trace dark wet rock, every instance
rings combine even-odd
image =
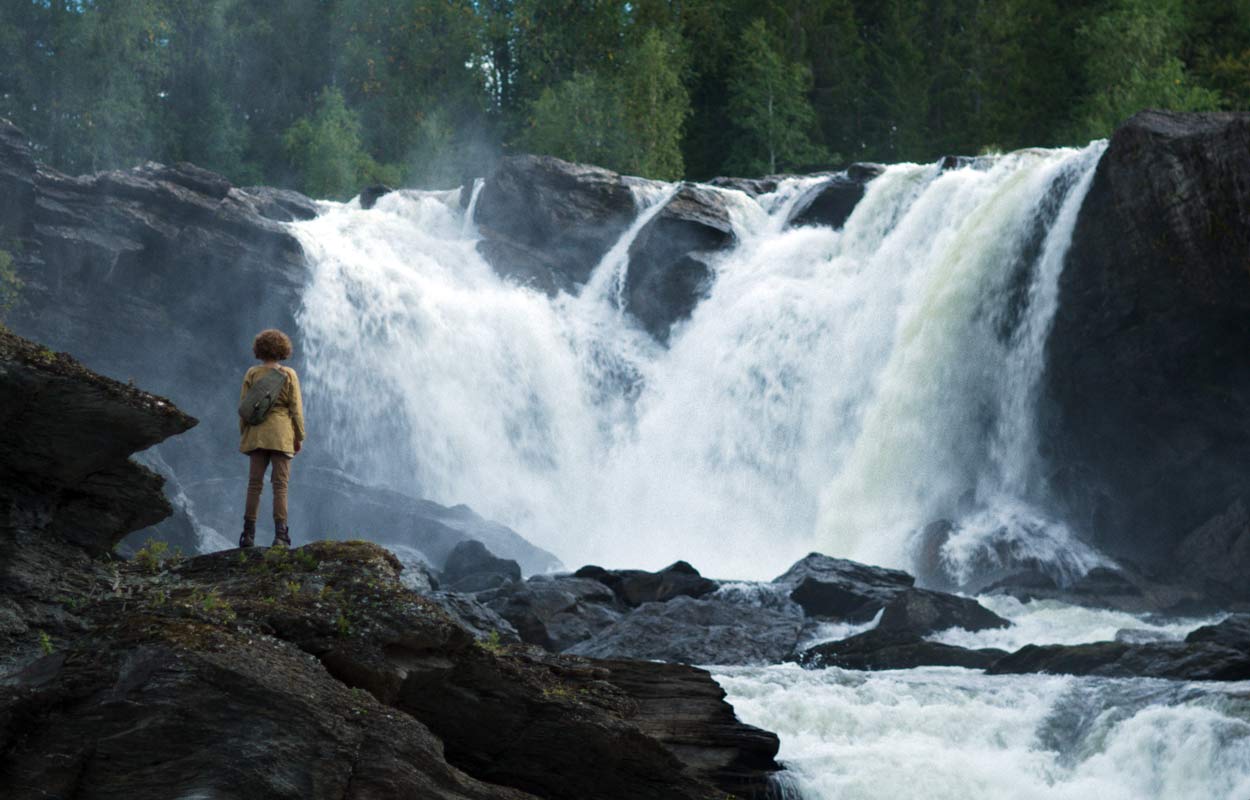
[[[867,183],[885,171],[884,166],[875,164],[855,164],[846,173],[831,175],[827,181],[812,188],[796,204],[787,223],[792,226],[821,225],[837,229],[842,227],[864,195]]]
[[[497,557],[481,542],[474,540],[466,540],[456,545],[449,555],[441,571],[442,582],[449,591],[462,592],[476,592],[495,588],[503,584],[521,580],[520,566],[516,561]]]
[[[1125,565],[1117,567],[1096,567],[1085,575],[1065,585],[1058,583],[1053,576],[1038,570],[1030,570],[1006,576],[977,591],[986,594],[1007,594],[1022,601],[1051,600],[1094,608],[1111,608],[1132,613],[1197,613],[1213,609],[1210,604],[1191,588],[1173,583],[1162,583],[1149,579]]]
[[[523,641],[543,647],[554,652],[560,652],[591,637],[620,620],[623,609],[612,590],[596,580],[566,576],[535,576],[524,582],[515,582],[478,595],[478,599],[513,625]]]
[[[1149,111],[1136,115],[1115,132],[1099,165],[1075,227],[1066,267],[1060,279],[1058,305],[1048,346],[1042,423],[1048,459],[1054,468],[1050,483],[1066,504],[1066,517],[1105,551],[1132,559],[1163,576],[1182,575],[1194,563],[1200,572],[1210,562],[1202,547],[1183,550],[1189,562],[1178,561],[1177,547],[1187,536],[1250,494],[1250,472],[1245,467],[1250,445],[1250,364],[1245,343],[1250,340],[1250,272],[1245,265],[1250,239],[1250,114],[1183,114]]]
[[[197,422],[165,399],[93,373],[71,358],[0,329],[0,513],[0,538],[57,537],[97,553],[107,552],[128,533],[158,522],[171,513],[161,490],[164,481],[154,472],[130,460],[129,455],[193,427]]]
[[[362,209],[372,209],[380,198],[396,190],[392,187],[384,184],[374,184],[364,187],[359,194],[359,204]]]
[[[803,627],[803,615],[797,607],[781,609],[740,604],[714,596],[699,598],[681,596],[668,601],[644,604],[592,638],[574,646],[567,652],[598,658],[632,658],[695,664],[778,664],[794,651]]]
[[[1164,632],[1142,629],[1130,629],[1117,629],[1113,640],[1118,643],[1135,644],[1142,644],[1165,641],[1169,641],[1172,639]]]
[[[1200,627],[1188,634],[1185,640],[1188,643],[1212,643],[1245,650],[1250,650],[1250,614],[1243,613],[1231,615],[1223,621],[1214,625]]]
[[[629,268],[625,286],[626,307],[657,340],[667,341],[672,324],[687,318],[709,289],[713,277],[708,261],[714,254],[729,247],[736,241],[725,194],[709,187],[684,183],[662,210],[639,231],[629,249]]]
[[[483,238],[478,249],[499,273],[507,277],[516,275],[549,291],[583,285],[598,262],[634,219],[635,211],[634,197],[627,183],[619,174],[601,168],[567,162],[548,156],[518,155],[501,160],[494,173],[487,178],[479,195],[474,217]]]
[[[779,741],[772,733],[741,724],[724,701],[725,693],[703,670],[680,665],[647,663],[632,661],[609,661],[604,664],[611,672],[611,682],[628,693],[639,705],[634,719],[641,729],[673,750],[690,769],[729,793],[729,797],[750,798],[772,797],[775,788],[768,778],[774,770]]]
[[[885,606],[877,630],[894,632],[906,632],[921,636],[956,627],[971,631],[1009,627],[1011,623],[985,608],[971,598],[920,589],[909,589],[899,594]]]
[[[254,186],[239,190],[251,199],[256,210],[263,217],[280,222],[290,222],[314,219],[319,213],[316,201],[292,190],[263,186]]]
[[[641,570],[609,570],[593,565],[585,566],[575,572],[573,577],[593,579],[609,587],[625,606],[636,607],[649,602],[664,602],[680,596],[701,597],[715,591],[719,585],[716,581],[702,577],[696,569],[685,561],[679,561],[654,573]]]
[[[1250,646],[1231,647],[1213,642],[1161,642],[1141,644],[1116,641],[1073,645],[1029,645],[999,660],[988,671],[992,674],[1046,673],[1055,674],[1094,675],[1108,677],[1144,677],[1189,680],[1210,680],[1233,681],[1250,679]]]
[[[856,621],[867,621],[897,596],[912,587],[915,579],[906,572],[861,564],[853,561],[812,553],[797,562],[784,574],[774,579],[773,583],[791,586],[790,596],[807,614]]]
[[[1250,602],[1250,587],[1246,578],[1250,573],[1250,516],[1245,498],[1238,498],[1223,512],[1216,515],[1183,538],[1174,550],[1171,562],[1181,581],[1199,591],[1208,603],[1219,605]]]
[[[448,616],[478,639],[493,641],[497,640],[504,644],[521,642],[521,637],[513,625],[493,610],[471,595],[444,591],[434,591],[425,595],[429,600],[439,606]]]
[[[790,177],[785,175],[777,175],[759,178],[717,177],[707,181],[707,185],[729,190],[740,191],[753,198],[774,192],[785,178]]]
[[[926,640],[912,632],[877,628],[839,641],[823,643],[812,647],[799,654],[796,660],[804,666],[813,668],[834,666],[846,669],[865,670],[907,669],[925,666],[954,666],[985,670],[1006,655],[1005,651],[994,649],[970,649]]]
[[[122,565],[103,590],[81,600],[82,629],[55,641],[52,652],[0,677],[0,792],[21,799],[54,790],[86,797],[187,795],[341,798],[405,797],[466,798],[581,797],[707,799],[769,780],[777,738],[736,722],[716,683],[703,671],[662,665],[601,663],[502,644],[498,637],[479,643],[434,603],[402,587],[398,559],[365,542],[320,542],[305,547],[223,552],[175,563]]]

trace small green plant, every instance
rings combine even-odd
[[[3,327],[4,320],[7,315],[18,303],[23,283],[16,273],[11,255],[6,251],[0,249],[0,327]]]
[[[286,581],[284,585],[288,596],[292,599],[297,599],[302,589],[302,584],[298,581]]]
[[[44,346],[39,348],[35,355],[35,359],[41,363],[49,366],[55,363],[56,359],[56,353],[48,347]]]
[[[488,651],[496,654],[502,652],[504,647],[500,634],[498,630],[492,630],[488,635],[479,641],[479,644]]]
[[[152,595],[152,604],[158,607],[163,606],[168,602],[168,595],[166,591],[161,589],[155,590]]]
[[[247,554],[245,550],[240,549],[237,555],[236,560],[240,565],[244,565],[248,563],[248,559]]]
[[[40,647],[45,656],[53,654],[55,648],[49,634],[44,631],[39,631],[38,638]]]
[[[144,546],[137,551],[134,557],[135,562],[146,572],[153,575],[160,571],[168,549],[168,543],[148,538]]]
[[[351,632],[351,624],[347,617],[341,612],[340,612],[335,622],[336,629],[338,636],[346,638]]]
[[[570,688],[562,684],[558,684],[544,688],[542,691],[544,697],[550,699],[568,699],[573,697],[573,693]]]
[[[207,592],[196,590],[190,597],[191,604],[207,616],[226,622],[233,621],[237,616],[232,607],[220,595],[217,589],[212,589]]]
[[[305,571],[312,571],[316,569],[320,563],[312,553],[305,549],[302,549],[295,553],[295,557]]]

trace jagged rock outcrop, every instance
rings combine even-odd
[[[900,593],[885,606],[877,628],[882,631],[903,632],[923,636],[951,628],[960,628],[970,631],[976,631],[1010,627],[1010,622],[985,608],[973,599],[934,591],[913,588]]]
[[[193,427],[197,423],[166,400],[90,372],[65,353],[60,354],[0,329],[0,514],[0,534],[9,538],[51,536],[76,544],[94,553],[108,552],[126,534],[166,517],[170,510],[161,490],[163,482],[159,476],[129,459],[130,455]]]
[[[600,168],[566,162],[552,157],[523,155],[505,158],[485,181],[475,208],[475,219],[482,237],[477,248],[500,275],[548,293],[573,290],[586,283],[595,267],[633,222],[638,212],[632,187],[647,183]],[[656,216],[640,229],[629,249],[629,268],[625,283],[625,307],[653,337],[665,342],[673,324],[687,317],[709,287],[712,275],[706,259],[736,242],[725,193],[709,186],[683,183]]]
[[[1206,548],[1176,547],[1190,534],[1250,496],[1250,472],[1244,467],[1250,446],[1250,281],[1250,114],[1177,114],[1151,111],[1138,114],[1115,132],[1097,170],[1074,230],[1047,352],[1044,440],[1053,470],[1052,480],[1078,529],[1106,551],[1177,575],[1212,555]],[[1240,575],[1250,566],[1244,547],[1235,552]],[[1246,600],[1249,583],[1229,588]]]
[[[50,653],[0,681],[0,785],[9,797],[35,796],[35,790],[68,789],[82,775],[95,776],[83,796],[166,796],[173,790],[267,797],[375,797],[379,796],[464,797],[602,797],[711,798],[765,787],[777,739],[735,721],[719,687],[701,670],[640,663],[611,664],[476,641],[436,605],[402,588],[395,557],[371,543],[322,542],[302,548],[223,552],[179,562],[137,561],[122,568],[110,587],[82,602],[88,631],[55,643]],[[108,744],[98,749],[95,736],[107,734]]]
[[[897,596],[911,588],[916,579],[906,572],[861,564],[853,561],[812,553],[802,559],[772,582],[790,587],[790,597],[809,615],[866,622]]]
[[[495,588],[503,584],[521,580],[521,570],[517,561],[495,557],[480,541],[468,540],[455,545],[443,566],[441,574],[447,590],[458,592],[475,592]]]

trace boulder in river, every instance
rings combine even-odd
[[[797,607],[775,608],[738,604],[714,595],[701,598],[682,596],[663,602],[653,602],[642,605],[593,637],[574,646],[567,652],[598,658],[627,658],[698,664],[778,664],[793,653],[803,627],[803,615]]]
[[[884,631],[907,632],[921,636],[952,628],[960,628],[970,631],[976,631],[1008,627],[1011,623],[980,605],[977,601],[970,598],[927,590],[913,588],[900,593],[885,606],[877,628]]]
[[[867,184],[885,171],[885,167],[877,164],[857,163],[844,172],[831,175],[826,181],[810,189],[795,205],[787,222],[790,226],[820,225],[840,229],[844,224],[865,194]]]
[[[680,596],[700,597],[715,591],[719,585],[716,581],[702,577],[696,568],[684,561],[679,561],[655,572],[640,570],[609,570],[593,565],[585,566],[575,572],[573,577],[593,579],[609,587],[623,604],[630,607],[636,607],[649,602],[664,602]]]
[[[537,575],[523,582],[510,583],[488,592],[479,593],[478,598],[514,626],[523,640],[555,652],[561,652],[589,638],[618,621],[624,609],[610,588],[596,580],[578,577]]]
[[[811,553],[796,563],[786,572],[774,579],[773,583],[790,586],[790,596],[808,615],[829,617],[854,621],[867,621],[898,595],[911,588],[914,583],[914,577],[903,571],[877,567],[815,553]]]
[[[716,252],[726,249],[736,242],[726,194],[716,189],[696,184],[683,184],[662,210],[639,231],[629,249],[629,266],[625,288],[625,308],[658,340],[667,341],[672,325],[688,317],[710,288],[713,277],[708,261]]]
[[[877,628],[840,640],[816,645],[797,655],[796,660],[804,666],[815,668],[836,666],[844,669],[867,670],[886,670],[933,666],[955,666],[976,669],[986,669],[1008,654],[1004,651],[995,649],[972,649],[926,640],[913,632]]]
[[[499,274],[520,278],[550,292],[584,284],[599,261],[631,223],[636,213],[632,190],[619,174],[602,168],[568,162],[549,156],[518,155],[502,159],[492,174],[487,177],[479,195],[474,218],[483,239],[478,248]]]

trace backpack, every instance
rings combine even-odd
[[[251,426],[259,425],[266,418],[286,384],[287,376],[282,368],[270,370],[254,382],[240,403],[238,412],[244,423]]]

